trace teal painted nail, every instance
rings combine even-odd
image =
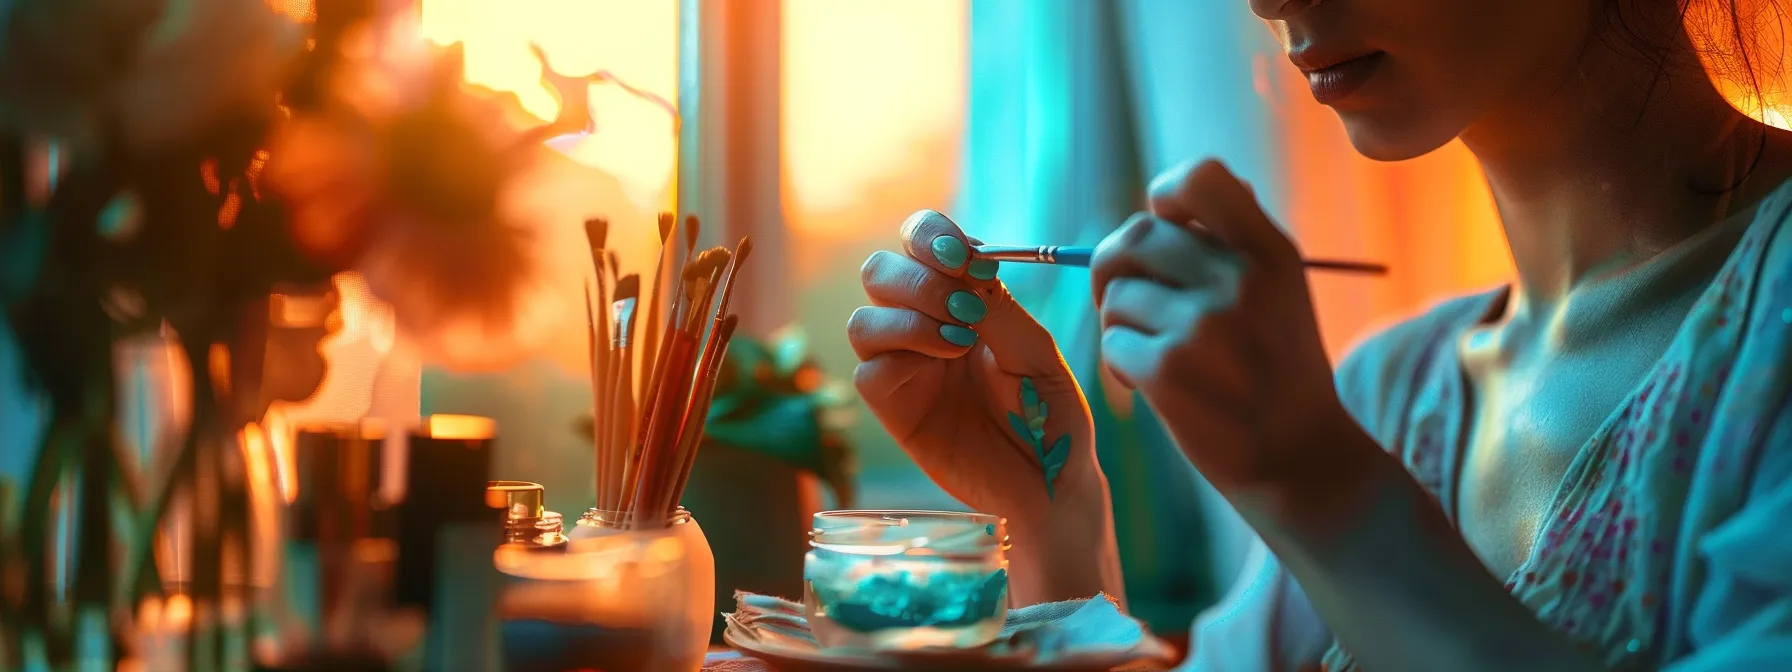
[[[955,291],[948,297],[947,308],[950,315],[954,318],[967,324],[974,324],[980,321],[986,316],[987,306],[981,299],[971,292],[963,291]]]
[[[947,324],[940,327],[940,334],[945,340],[959,347],[968,347],[976,343],[977,333],[968,328],[957,325]]]
[[[957,269],[965,264],[968,259],[969,251],[963,242],[955,237],[948,235],[942,235],[934,239],[931,243],[931,250],[938,261],[950,269]]]
[[[986,281],[994,279],[997,275],[999,266],[999,262],[993,260],[981,259],[971,260],[968,270],[968,274],[973,278]]]

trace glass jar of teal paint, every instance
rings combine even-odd
[[[935,511],[862,510],[815,513],[804,568],[804,606],[809,628],[822,647],[874,651],[900,651],[934,647],[967,648],[988,644],[1000,635],[1008,609],[1008,564],[1006,553],[1010,546],[1004,519],[992,515]]]

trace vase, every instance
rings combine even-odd
[[[660,525],[625,527],[625,518],[612,512],[589,511],[575,526],[565,554],[501,549],[495,563],[508,580],[499,598],[506,669],[516,672],[580,669],[623,669],[689,671],[700,670],[709,645],[714,599],[714,559],[700,524],[681,508]]]

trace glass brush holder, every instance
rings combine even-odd
[[[513,544],[500,549],[495,562],[507,579],[500,601],[506,668],[510,672],[584,669],[698,671],[707,652],[714,613],[715,567],[713,554],[699,524],[681,507],[661,524],[629,528],[624,513],[590,510],[577,522],[562,553],[531,552]]]
[[[985,645],[1000,635],[1008,609],[1008,539],[1004,520],[993,515],[924,511],[834,511],[815,514],[804,566],[804,604],[808,625],[822,647],[874,651],[900,651],[934,647],[967,648]]]

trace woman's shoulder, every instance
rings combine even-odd
[[[1739,292],[1735,299],[1749,310],[1748,321],[1758,325],[1764,320],[1777,319],[1792,323],[1792,312],[1786,312],[1792,298],[1792,179],[1788,179],[1754,206],[1752,221],[1731,261],[1731,273],[1725,276],[1727,280],[1735,281],[1737,275],[1752,275],[1754,280],[1748,292]]]

